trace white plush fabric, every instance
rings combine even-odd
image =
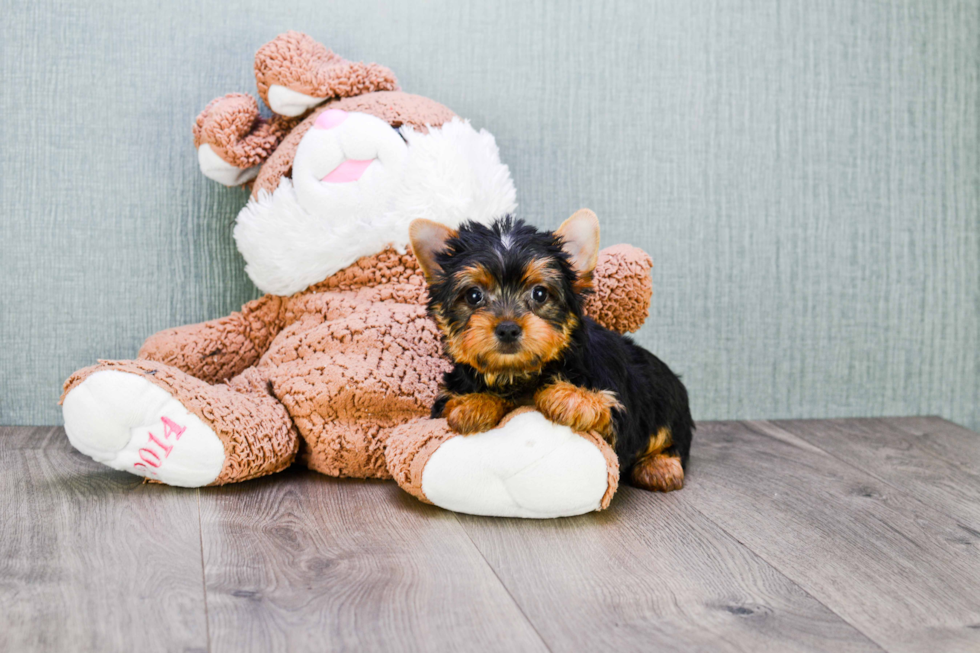
[[[400,129],[406,143],[384,122],[365,114],[353,114],[333,130],[310,129],[300,144],[294,163],[295,182],[285,177],[273,194],[262,191],[239,212],[234,233],[238,248],[246,261],[246,272],[261,291],[281,295],[294,294],[348,266],[362,256],[377,253],[390,244],[402,250],[408,246],[408,223],[420,216],[454,228],[467,218],[485,223],[516,210],[516,195],[508,167],[501,163],[494,137],[486,130],[477,131],[458,118],[424,135],[406,126]],[[321,180],[331,162],[341,162],[337,152],[352,160],[376,159],[358,181],[333,185]]]
[[[381,217],[393,206],[393,194],[400,190],[400,181],[406,169],[409,151],[405,141],[387,122],[366,113],[348,113],[339,126],[329,129],[312,128],[304,136],[297,149],[293,164],[291,179],[298,206],[303,208],[309,219],[298,223],[305,229],[312,228],[317,235],[316,226],[332,222],[332,238],[352,237],[356,241],[366,232],[376,230],[385,223]],[[372,162],[357,181],[338,183],[323,182],[324,177],[347,160]],[[324,244],[319,241],[314,244],[304,244],[299,251],[315,257],[321,257]]]
[[[606,460],[596,446],[566,427],[554,424],[535,411],[515,416],[503,427],[482,433],[452,438],[440,446],[428,461],[422,475],[422,491],[434,505],[458,512],[478,515],[531,518],[561,517],[582,514],[598,509],[608,484]]]
[[[326,98],[319,98],[307,95],[287,88],[281,85],[274,84],[269,87],[267,96],[271,110],[281,116],[294,117],[299,116],[309,109],[324,102]]]
[[[113,370],[104,370],[93,374],[69,392],[63,403],[65,427],[70,442],[80,452],[114,469],[152,478],[172,486],[197,487],[207,485],[216,479],[224,463],[225,455],[222,443],[214,431],[160,387],[137,375]],[[166,418],[184,430],[178,436],[162,418]],[[163,444],[151,441],[150,434]]]
[[[225,161],[214,152],[210,144],[204,143],[197,149],[199,166],[204,175],[217,182],[230,187],[241,185],[257,176],[261,167],[260,164],[243,170]]]

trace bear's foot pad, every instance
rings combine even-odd
[[[609,484],[606,458],[594,444],[566,427],[549,422],[538,412],[524,412],[504,421],[498,428],[478,434],[453,437],[438,448],[427,462],[422,477],[422,492],[431,503],[447,509],[468,514],[532,518],[572,516],[600,509]]]
[[[71,443],[77,450],[114,469],[128,472],[173,486],[198,487],[211,483],[219,476],[225,460],[224,446],[213,430],[164,389],[140,375],[114,370],[104,370],[92,374],[67,394],[63,404],[66,432]]]

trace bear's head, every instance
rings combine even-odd
[[[393,73],[380,65],[347,62],[303,33],[287,32],[261,48],[256,55],[255,72],[259,95],[272,111],[271,118],[261,118],[256,100],[247,94],[229,94],[210,103],[195,121],[194,138],[201,170],[208,177],[229,186],[252,183],[252,195],[237,217],[234,236],[250,279],[264,292],[286,296],[303,290],[362,258],[391,246],[403,251],[408,245],[408,223],[421,216],[454,228],[467,219],[487,223],[516,209],[515,191],[507,166],[501,163],[494,137],[485,130],[477,130],[446,107],[430,99],[400,91]]]

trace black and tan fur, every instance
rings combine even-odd
[[[639,487],[661,491],[681,489],[694,427],[685,387],[668,366],[629,338],[605,329],[583,314],[583,297],[589,290],[599,248],[599,223],[591,211],[583,210],[570,217],[555,233],[540,231],[508,216],[489,227],[467,222],[456,232],[429,220],[415,220],[410,231],[413,249],[429,283],[429,310],[444,335],[446,349],[456,366],[445,376],[441,393],[432,410],[433,417],[445,417],[453,429],[464,434],[492,429],[507,412],[520,405],[533,405],[549,419],[581,431],[595,430],[614,446],[624,477]]]

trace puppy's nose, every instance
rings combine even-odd
[[[503,343],[513,343],[521,336],[522,330],[520,326],[516,322],[508,320],[498,324],[495,329],[495,335],[498,340]]]

